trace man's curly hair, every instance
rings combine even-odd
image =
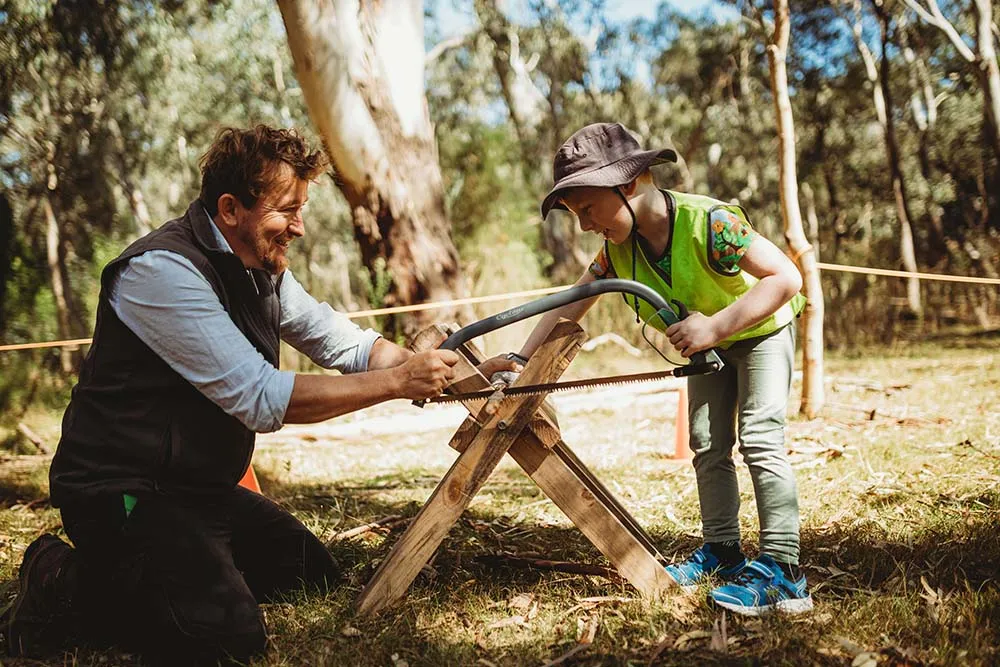
[[[212,216],[217,214],[219,196],[227,193],[236,196],[245,208],[252,208],[273,183],[282,163],[291,167],[299,179],[311,181],[320,176],[329,166],[329,159],[322,150],[313,150],[295,130],[272,128],[262,123],[250,129],[224,128],[218,133],[213,143],[199,162],[202,176],[200,200]]]

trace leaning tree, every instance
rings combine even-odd
[[[422,2],[414,0],[383,3],[370,0],[278,0],[296,73],[312,119],[325,143],[336,171],[335,181],[351,207],[355,237],[373,281],[391,281],[382,305],[393,306],[454,298],[461,289],[461,271],[444,202],[444,192],[435,139],[424,93],[424,38]],[[407,320],[406,334],[442,316],[439,312],[426,312]]]

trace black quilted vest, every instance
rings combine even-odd
[[[211,220],[197,199],[182,218],[173,220],[135,242],[103,269],[94,338],[63,420],[62,436],[50,470],[51,498],[56,506],[103,494],[160,492],[209,494],[234,488],[249,465],[256,435],[212,402],[172,369],[120,321],[107,301],[112,279],[130,259],[155,248],[183,254],[205,276],[234,323],[269,362],[278,367],[280,306],[273,278],[264,271],[246,270],[238,256],[217,249]]]

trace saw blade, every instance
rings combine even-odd
[[[469,400],[488,399],[502,392],[503,396],[531,395],[542,393],[547,393],[598,386],[607,386],[655,380],[670,377],[676,377],[676,369],[624,375],[603,377],[581,380],[522,386],[495,387],[475,392],[460,394],[446,394],[427,399],[427,403],[444,403]]]

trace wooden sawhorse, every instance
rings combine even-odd
[[[505,453],[509,453],[523,470],[611,562],[623,578],[647,597],[656,598],[676,586],[657,558],[658,550],[642,528],[564,443],[544,394],[505,397],[497,406],[485,407],[485,398],[463,402],[471,413],[448,443],[461,454],[360,594],[357,604],[358,614],[374,613],[402,598],[422,567],[428,563],[448,532],[495,469]],[[555,382],[563,373],[587,335],[577,324],[563,320],[558,323],[542,346],[533,354],[514,386]],[[457,349],[462,359],[456,369],[456,379],[448,389],[453,393],[467,393],[489,388],[489,381],[475,368],[484,355],[467,342]],[[411,347],[416,351],[434,348],[450,333],[442,326],[432,327],[418,335]]]

